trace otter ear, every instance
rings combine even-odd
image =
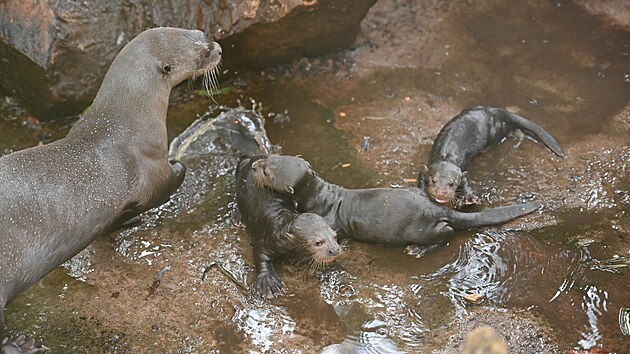
[[[286,192],[292,195],[294,194],[294,188],[290,186],[286,186],[285,189]]]
[[[463,171],[461,175],[462,178],[467,176],[468,175],[468,171]]]
[[[172,71],[172,69],[171,65],[167,63],[163,63],[160,68],[161,73],[165,75],[170,75]]]

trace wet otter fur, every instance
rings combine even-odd
[[[547,131],[530,120],[504,109],[480,106],[462,111],[458,116],[452,119],[442,128],[432,146],[429,159],[428,165],[423,166],[418,178],[418,187],[423,190],[436,201],[443,204],[451,203],[454,207],[459,208],[465,205],[480,204],[479,199],[469,185],[466,168],[472,159],[488,147],[501,143],[511,131],[519,129],[545,145],[558,156],[564,157],[565,153],[556,139]]]
[[[257,271],[256,288],[261,297],[273,298],[285,292],[286,288],[281,278],[273,267],[272,260],[280,256],[292,254],[298,256],[311,267],[321,267],[332,262],[341,254],[342,250],[336,240],[337,236],[335,231],[318,215],[311,213],[297,213],[295,204],[291,198],[266,188],[262,188],[254,175],[258,173],[256,163],[262,157],[254,157],[241,160],[236,171],[236,197],[239,217],[249,231],[253,239],[253,251]]]
[[[185,175],[185,167],[177,162],[170,163],[167,157],[167,131],[166,122],[169,97],[172,88],[181,82],[196,76],[205,75],[216,67],[221,57],[221,47],[208,39],[203,32],[174,28],[156,28],[142,32],[127,44],[114,59],[90,108],[75,124],[65,137],[52,143],[11,153],[0,158],[0,310],[41,278],[86,247],[97,237],[113,230],[137,215],[166,201],[182,182]],[[2,342],[2,353],[28,352],[32,354],[47,350],[22,336]],[[0,339],[4,328],[4,315],[0,311]]]
[[[382,188],[360,189],[348,189],[326,182],[314,172],[308,162],[298,157],[279,155],[273,155],[257,161],[254,172],[256,180],[265,187],[294,198],[298,205],[298,211],[315,213],[321,216],[341,235],[365,242],[394,246],[417,245],[407,249],[409,253],[418,256],[449,241],[454,235],[454,230],[462,230],[503,223],[535,211],[542,205],[537,202],[499,207],[476,212],[467,213],[456,211],[435,202],[418,188],[398,189]]]

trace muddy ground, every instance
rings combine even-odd
[[[569,2],[524,1],[519,6],[496,0],[473,3],[455,1],[413,2],[398,0],[379,0],[362,23],[362,30],[353,47],[336,55],[302,60],[260,73],[232,73],[221,82],[233,92],[216,100],[224,105],[250,104],[249,96],[262,104],[271,142],[281,145],[285,153],[303,155],[325,179],[347,187],[407,186],[415,178],[441,126],[464,108],[480,104],[509,108],[530,118],[556,135],[568,156],[560,159],[533,141],[510,139],[476,158],[470,169],[470,178],[485,207],[532,199],[546,203],[542,211],[500,227],[462,232],[450,244],[420,259],[409,258],[402,249],[348,242],[344,259],[324,272],[309,272],[289,259],[276,262],[290,293],[271,303],[261,300],[249,292],[255,278],[249,235],[231,224],[234,203],[233,172],[235,157],[223,155],[190,162],[185,185],[166,206],[147,213],[142,224],[101,237],[67,268],[57,269],[6,309],[7,324],[11,330],[29,333],[47,343],[53,353],[216,353],[249,352],[315,353],[462,352],[467,333],[486,324],[508,343],[509,353],[562,352],[576,350],[628,353],[630,340],[621,334],[617,320],[618,309],[630,306],[629,245],[630,78],[630,34]],[[19,118],[2,120],[2,151],[6,152],[63,136],[72,120],[40,126],[23,117],[28,114],[5,105],[5,116]],[[170,107],[168,132],[173,138],[214,102],[199,98]],[[207,268],[211,262],[219,262],[247,287],[244,292],[215,268]],[[462,299],[465,294],[482,294],[482,303],[475,306]],[[177,101],[189,94],[183,88]]]

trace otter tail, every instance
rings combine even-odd
[[[531,213],[537,210],[542,204],[541,202],[531,202],[533,203],[522,204],[518,204],[488,209],[477,212],[464,212],[452,211],[451,218],[452,216],[451,226],[456,230],[469,229],[492,225],[504,223],[514,219]]]
[[[566,157],[563,149],[557,140],[547,131],[532,121],[526,118],[509,111],[502,109],[496,109],[506,118],[511,122],[513,126],[522,130],[528,133],[544,144],[557,155],[561,157]]]

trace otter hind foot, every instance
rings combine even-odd
[[[2,345],[0,348],[3,354],[35,354],[46,353],[49,349],[40,343],[37,343],[33,338],[27,337],[23,335],[18,335],[20,336],[10,339],[6,338],[2,341]]]

